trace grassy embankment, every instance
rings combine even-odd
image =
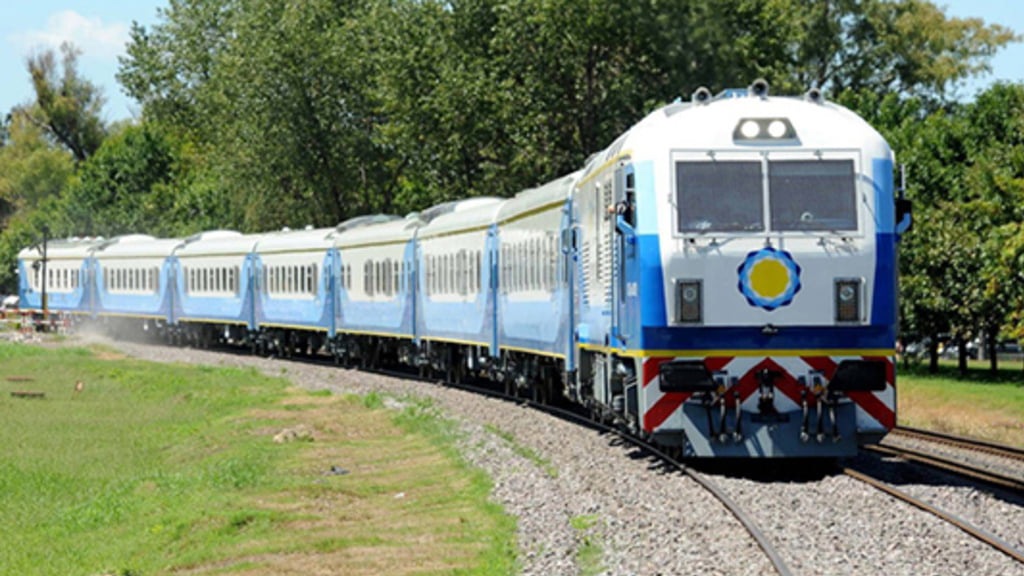
[[[1019,364],[1015,363],[1010,367],[1002,368],[997,376],[990,375],[986,364],[972,362],[967,379],[958,378],[954,363],[941,363],[939,374],[928,374],[925,366],[912,366],[908,369],[901,368],[898,379],[898,422],[903,425],[925,428],[949,433],[966,435],[1024,447],[1024,379]]]
[[[427,405],[411,401],[402,413],[384,409],[376,396],[360,399],[299,392],[253,371],[148,364],[99,350],[65,348],[56,350],[0,342],[0,575],[196,574],[508,574],[514,572],[514,521],[488,500],[490,480],[461,462],[452,446],[454,429]],[[274,433],[302,424],[313,431],[313,440],[274,444]],[[18,390],[45,392],[45,399],[14,398],[9,393]],[[75,393],[75,381],[82,381],[85,389]],[[329,473],[333,465],[348,473]]]

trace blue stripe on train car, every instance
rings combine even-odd
[[[867,325],[860,326],[781,327],[775,335],[763,334],[761,327],[668,327],[646,326],[643,330],[642,348],[649,350],[755,350],[762,349],[775,350],[870,349],[875,350],[892,348],[895,329],[890,325]]]
[[[897,308],[896,299],[897,293],[896,244],[894,232],[895,216],[893,181],[893,161],[887,158],[881,159],[875,158],[872,163],[872,168],[875,175],[873,186],[875,192],[876,258],[875,280],[872,298],[873,306],[871,317],[871,324],[886,324],[895,325],[897,320]]]

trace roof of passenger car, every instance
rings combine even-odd
[[[252,252],[257,242],[262,238],[264,234],[251,234],[245,235],[231,231],[212,231],[195,235],[185,239],[185,243],[175,251],[175,255],[181,257],[188,257],[244,255]]]
[[[253,251],[264,254],[271,253],[293,252],[326,251],[333,246],[335,230],[334,228],[317,228],[319,229],[286,230],[262,235],[258,240]]]
[[[356,227],[334,234],[334,244],[339,248],[352,248],[361,246],[407,242],[423,224],[418,213],[412,213],[404,218]]]
[[[577,172],[558,178],[535,188],[524,190],[502,204],[497,215],[497,219],[499,223],[510,221],[545,208],[551,208],[564,204],[571,192],[582,171]]]
[[[507,200],[490,197],[471,198],[432,208],[427,211],[444,208],[444,212],[431,220],[420,229],[418,236],[422,238],[427,238],[485,229],[495,222],[498,213],[501,207]]]
[[[146,235],[127,235],[110,239],[95,247],[93,254],[98,260],[114,258],[165,258],[173,253],[176,248],[181,245],[184,240],[179,238],[161,239]]]
[[[102,237],[97,238],[72,238],[51,240],[47,242],[47,260],[86,259],[94,248],[105,241]],[[42,250],[41,243],[19,250],[18,259],[42,259]]]

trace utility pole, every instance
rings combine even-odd
[[[41,300],[43,315],[43,330],[47,332],[49,324],[47,289],[47,257],[48,239],[49,231],[47,226],[43,224],[42,229],[43,234],[42,253],[42,287]]]

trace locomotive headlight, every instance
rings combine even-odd
[[[787,129],[785,124],[780,120],[772,120],[768,125],[768,131],[769,135],[773,138],[779,138],[783,137],[786,133]]]
[[[698,280],[677,280],[677,318],[680,323],[700,323],[702,320],[702,283]]]
[[[779,144],[797,144],[798,140],[796,132],[791,122],[786,118],[741,118],[734,129],[733,138],[737,144],[755,143],[762,144],[768,143]]]
[[[753,120],[747,120],[741,124],[740,129],[741,134],[746,138],[751,139],[756,138],[760,134],[761,128],[757,122]]]
[[[835,292],[836,322],[855,322],[860,320],[861,316],[861,279],[837,279],[835,282]]]

